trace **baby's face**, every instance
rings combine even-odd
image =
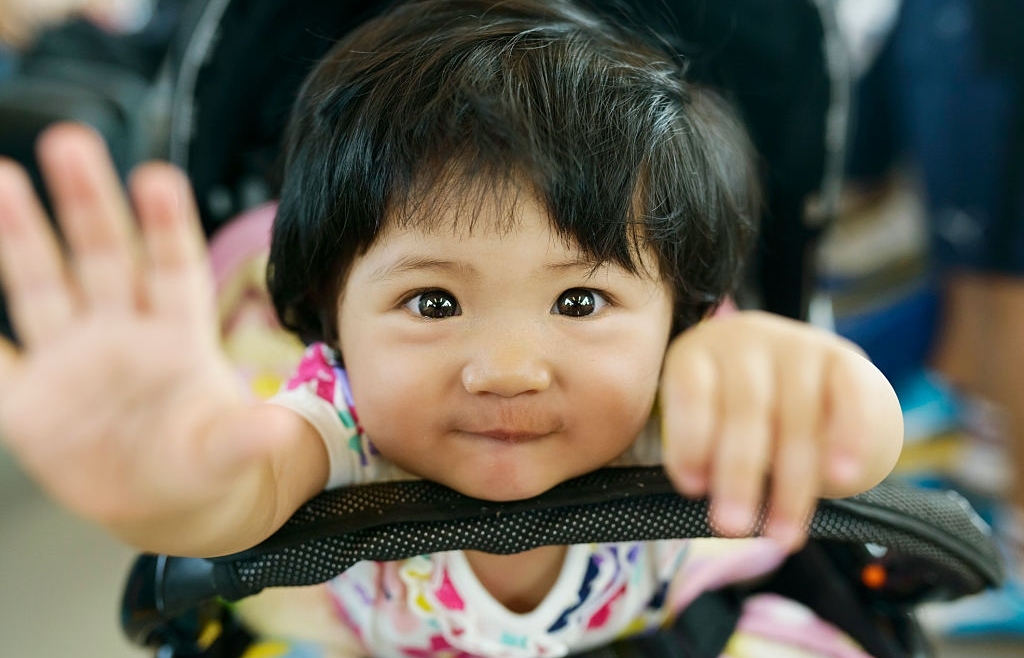
[[[340,343],[360,423],[380,453],[405,470],[478,498],[504,501],[534,496],[567,479],[606,465],[627,449],[649,419],[671,326],[671,291],[666,283],[646,274],[632,274],[610,263],[595,269],[551,230],[544,207],[523,193],[516,204],[517,223],[508,231],[508,208],[484,204],[471,231],[456,221],[460,204],[448,208],[430,228],[390,228],[352,266],[341,296],[338,320]]]

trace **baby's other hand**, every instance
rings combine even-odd
[[[665,467],[670,477],[685,496],[710,496],[712,524],[724,536],[744,536],[751,532],[763,504],[768,507],[765,534],[794,550],[804,543],[808,521],[820,497],[841,497],[856,494],[877,484],[892,470],[902,445],[903,430],[900,404],[887,380],[850,341],[806,324],[761,312],[749,311],[705,321],[677,337],[668,348],[660,392]]]

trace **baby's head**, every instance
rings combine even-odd
[[[285,179],[273,237],[268,280],[282,322],[308,340],[320,340],[340,349],[362,424],[381,452],[407,469],[478,497],[524,497],[611,461],[633,441],[651,411],[668,338],[704,317],[734,286],[754,232],[758,195],[752,155],[741,127],[716,96],[684,83],[678,62],[649,43],[561,1],[425,1],[402,4],[347,36],[317,67],[301,89],[289,130]]]

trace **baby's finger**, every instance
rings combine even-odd
[[[14,377],[14,373],[20,359],[18,348],[5,338],[0,337],[0,398],[6,396],[9,388]],[[0,439],[3,439],[3,431],[0,427]]]
[[[867,371],[859,359],[845,358],[841,354],[829,360],[826,377],[827,408],[829,413],[826,429],[827,442],[824,457],[824,469],[827,490],[840,491],[858,482],[864,470],[864,461],[867,457],[862,450],[873,411],[870,407],[868,392],[871,387],[864,382]],[[865,359],[863,364],[870,366]]]
[[[131,177],[130,190],[143,230],[142,234],[148,261],[147,280],[150,307],[157,314],[196,322],[202,326],[212,325],[213,313],[213,284],[197,210],[188,181],[182,172],[171,165],[162,163],[150,163],[140,167]]]
[[[57,217],[73,255],[73,262],[87,306],[109,310],[127,310],[133,308],[137,300],[137,248],[131,212],[109,154],[100,136],[88,127],[74,124],[60,124],[47,130],[38,142],[38,158],[51,194]]]
[[[27,175],[21,167],[10,161],[0,159],[0,278],[13,328],[20,341],[29,347],[44,343],[65,328],[74,311],[74,298],[68,286],[64,262],[59,245]]]
[[[722,420],[714,460],[711,487],[711,506],[712,522],[716,530],[725,536],[742,536],[752,532],[760,512],[770,455],[773,423],[772,410],[774,394],[774,379],[771,363],[757,354],[743,360],[737,359],[718,368],[722,374],[719,392],[721,399],[719,410]]]
[[[820,445],[809,435],[778,436],[772,473],[772,480],[767,523],[765,534],[791,550],[799,549],[805,541],[808,523],[816,506],[820,489],[819,467]]]
[[[820,359],[798,359],[786,364],[784,380],[778,382],[777,422],[769,507],[768,524],[765,534],[792,549],[800,548],[805,538],[807,521],[816,503],[820,487],[819,476],[819,443],[822,433],[823,376]]]
[[[704,352],[684,349],[671,349],[666,359],[660,393],[664,453],[663,458],[666,470],[678,489],[687,496],[696,497],[706,495],[714,434],[716,430],[717,386],[717,374],[713,359]]]

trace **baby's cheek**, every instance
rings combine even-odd
[[[628,379],[620,380],[594,379],[595,384],[589,392],[590,403],[587,421],[591,428],[592,436],[602,436],[602,446],[596,446],[608,453],[614,453],[613,457],[628,447],[638,437],[650,418],[653,408],[657,385],[645,380]]]
[[[430,427],[435,426],[444,407],[428,381],[416,376],[412,373],[384,362],[367,372],[355,374],[364,376],[360,377],[350,375],[354,404],[361,426],[366,434],[385,457],[392,461],[400,461],[401,456],[415,450],[416,437],[425,435]]]
[[[400,408],[407,406],[402,403],[405,389],[404,382],[398,379],[389,385],[383,373],[358,369],[350,366],[348,372],[351,391],[354,405],[361,427],[368,433],[373,430],[380,434],[381,422],[400,415]]]

